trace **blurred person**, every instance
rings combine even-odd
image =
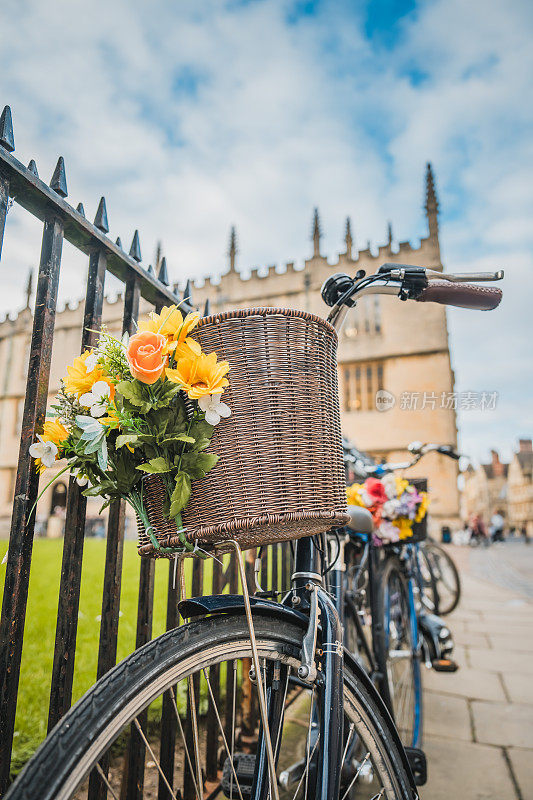
[[[493,542],[504,541],[504,525],[505,523],[504,518],[500,510],[497,510],[492,516],[490,522],[490,537]]]

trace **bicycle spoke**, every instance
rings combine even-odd
[[[202,800],[199,793],[195,777],[195,773],[187,745],[185,734],[177,706],[174,693],[172,687],[169,690],[169,691],[173,708],[175,713],[179,729],[183,744],[185,754],[193,783],[197,800]]]
[[[97,771],[99,774],[102,780],[105,784],[107,788],[111,793],[114,799],[115,800],[119,800],[110,783],[107,776],[105,774],[98,761],[95,766]]]
[[[348,737],[346,743],[341,762],[341,767],[345,760],[349,745],[355,728],[355,724],[352,722],[350,725]]]
[[[134,718],[133,722],[146,747],[150,753],[158,771],[164,782],[173,799],[173,800],[177,800],[177,798],[165,775],[155,754],[137,718]]]
[[[368,760],[370,756],[370,752],[367,752],[363,760],[360,764],[354,776],[341,800],[345,800],[359,776],[364,765]]]
[[[301,787],[303,780],[307,773],[304,771],[301,776],[295,793],[292,800],[296,800],[296,798]],[[319,743],[320,738],[320,734],[319,734],[316,742],[310,755],[310,759],[312,759]],[[306,800],[305,796],[303,800]],[[306,793],[307,795],[307,788]],[[309,760],[308,763],[309,765]]]
[[[198,792],[200,800],[203,800],[203,784],[201,767],[198,725],[196,710],[196,702],[194,686],[194,679],[192,675],[188,677],[188,685],[190,705],[190,710],[192,726],[193,742],[196,769]]]
[[[213,706],[221,732],[224,745],[229,758],[233,776],[237,783],[237,788],[239,792],[240,800],[243,800],[243,796],[234,765],[234,762],[229,749],[223,727],[210,682],[205,668],[202,669],[206,681]]]

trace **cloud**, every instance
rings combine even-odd
[[[408,6],[404,16],[382,19],[382,27],[395,35],[380,36],[375,11],[369,26],[366,5],[336,1],[298,4],[282,0],[250,2],[125,2],[80,4],[65,0],[5,0],[0,9],[1,51],[0,100],[13,105],[17,156],[26,163],[35,157],[42,177],[49,180],[59,153],[65,156],[70,203],[82,202],[92,219],[101,194],[106,194],[112,237],[119,235],[126,246],[138,226],[145,264],[152,259],[158,237],[162,239],[173,279],[224,271],[229,225],[237,224],[242,267],[300,260],[308,255],[311,209],[319,205],[325,234],[324,250],[332,255],[340,248],[345,215],[350,214],[360,243],[385,241],[386,221],[391,218],[398,239],[415,239],[425,232],[421,210],[424,161],[434,161],[440,198],[443,257],[448,270],[508,266],[505,303],[496,314],[451,313],[451,335],[458,386],[485,381],[483,388],[500,388],[503,397],[498,425],[480,423],[470,446],[478,452],[513,438],[526,405],[519,392],[530,349],[523,331],[529,317],[525,287],[531,285],[532,142],[530,131],[533,116],[529,84],[533,55],[529,44],[533,25],[529,4],[520,0],[463,3],[456,0],[437,0]],[[23,276],[39,255],[40,227],[15,205],[10,211],[0,272],[3,310],[20,306]],[[60,296],[78,296],[86,260],[66,246]]]

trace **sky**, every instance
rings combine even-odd
[[[173,281],[224,272],[230,225],[237,227],[240,269],[309,258],[312,207],[320,207],[324,252],[334,261],[340,249],[347,214],[359,246],[384,244],[389,219],[396,239],[416,243],[426,232],[422,210],[424,163],[432,161],[441,208],[441,251],[447,271],[506,269],[504,300],[497,312],[449,311],[450,338],[457,391],[499,392],[495,410],[459,412],[461,448],[475,460],[486,459],[492,446],[508,459],[518,437],[533,435],[531,333],[533,177],[533,4],[527,0],[368,0],[210,0],[150,1],[4,0],[0,6],[0,105],[9,104],[13,110],[16,156],[25,163],[35,157],[41,177],[49,181],[59,154],[65,158],[70,203],[83,202],[88,217],[93,218],[101,195],[105,194],[112,237],[129,246],[135,228],[139,228],[144,263],[148,265],[161,238]],[[0,272],[0,313],[15,312],[23,305],[23,288],[29,267],[37,263],[41,227],[16,204],[9,211]],[[65,244],[60,301],[81,297],[86,260]]]

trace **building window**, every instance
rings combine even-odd
[[[375,335],[381,334],[382,330],[381,313],[380,302],[378,297],[363,297],[359,302],[358,306],[350,310],[345,324],[343,330],[344,339],[353,340],[357,338],[362,334]]]
[[[373,300],[374,302],[374,332],[377,334],[381,333],[381,316],[380,299],[378,296],[374,296]]]
[[[366,362],[354,364],[342,364],[343,392],[343,411],[375,410],[375,396],[377,391],[384,388],[384,367],[383,362]]]
[[[24,397],[15,401],[16,403],[16,408],[14,422],[14,427],[13,434],[15,437],[19,437],[22,426],[23,415],[25,402]]]

